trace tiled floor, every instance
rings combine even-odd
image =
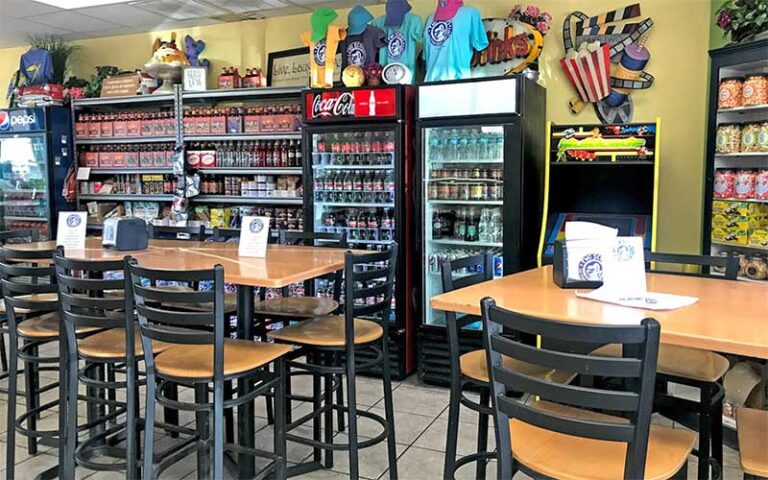
[[[448,390],[420,385],[415,376],[402,382],[396,382],[393,387],[399,478],[405,480],[423,480],[442,479],[448,399]],[[44,446],[38,455],[31,457],[27,454],[25,442],[18,436],[16,452],[16,479],[30,479],[43,470],[57,464],[56,450]],[[371,448],[362,450],[359,456],[361,476],[367,479],[389,479],[386,444],[380,444]],[[357,382],[360,407],[383,415],[383,393],[380,380],[360,378]],[[464,455],[473,452],[476,445],[477,415],[463,408],[459,430],[458,455]],[[336,452],[334,466],[331,470],[311,473],[298,478],[305,480],[340,480],[348,477],[348,458],[346,452]],[[196,460],[192,454],[164,472],[160,479],[196,479]],[[257,444],[265,449],[271,449],[271,428],[266,425],[264,401],[258,401],[256,411],[257,417]],[[738,464],[738,453],[726,447],[724,480],[742,479]],[[6,401],[0,401],[0,434],[1,438],[0,477],[5,477]],[[102,480],[123,479],[125,474],[117,472],[94,472],[78,467],[77,479]],[[288,462],[297,463],[311,456],[311,448],[289,443]],[[360,436],[369,438],[378,434],[376,426],[366,419],[359,422]],[[475,466],[471,464],[459,470],[456,479],[461,480],[475,479]],[[307,391],[306,377],[294,379],[294,392]],[[489,462],[486,479],[496,478],[495,462]],[[693,457],[689,462],[689,478],[695,478],[696,462]],[[311,407],[307,404],[296,404],[295,412],[307,412]],[[52,414],[44,419],[44,423],[56,425],[56,416]],[[346,434],[342,433],[335,438],[340,442],[346,441]],[[518,474],[514,480],[527,479],[526,475]],[[311,436],[311,430],[305,429],[305,433]],[[493,445],[492,435],[488,444]],[[181,420],[192,421],[192,417]],[[659,422],[669,422],[658,418]]]

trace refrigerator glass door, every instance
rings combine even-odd
[[[394,127],[376,128],[349,128],[349,130],[337,129],[316,132],[310,134],[314,232],[345,233],[351,248],[376,251],[397,240],[396,231],[397,186],[396,157],[396,132]],[[318,295],[328,296],[332,295],[333,281],[321,281],[317,288]],[[393,298],[390,320],[395,321],[397,293]]]
[[[494,275],[501,276],[503,271],[503,219],[502,215],[503,199],[505,135],[503,125],[486,125],[482,126],[453,126],[426,128],[422,129],[423,215],[421,222],[423,226],[423,262],[424,322],[428,325],[445,325],[444,314],[428,307],[430,298],[442,292],[440,272],[440,263],[445,260],[453,260],[487,252],[494,252]],[[469,327],[479,329],[479,322]]]
[[[46,155],[46,144],[44,136],[10,136],[0,137],[0,208],[0,230],[38,229],[41,241],[48,239],[49,233],[48,177]]]

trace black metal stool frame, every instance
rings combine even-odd
[[[333,465],[333,451],[349,451],[350,478],[359,479],[358,449],[372,446],[386,440],[388,444],[389,476],[391,480],[398,479],[394,418],[388,346],[389,320],[396,267],[398,245],[394,242],[386,252],[362,254],[347,253],[345,257],[344,280],[344,297],[345,345],[341,347],[325,347],[305,345],[291,354],[292,359],[307,355],[307,362],[289,360],[287,366],[325,376],[326,388],[321,406],[318,380],[313,382],[313,395],[314,411],[288,424],[286,428],[288,432],[310,420],[314,423],[312,439],[286,433],[287,440],[313,447],[315,451],[314,461],[289,468],[289,476],[299,475],[324,467],[318,460],[317,450],[326,450],[326,468]],[[385,418],[370,412],[357,410],[355,378],[358,372],[372,370],[381,367],[385,406]],[[367,317],[381,313],[382,338],[365,344],[355,344],[354,318]],[[338,444],[333,442],[332,415],[334,411],[348,414],[347,425],[349,444]],[[359,442],[357,436],[357,417],[369,418],[382,426],[382,432],[374,438]],[[333,404],[331,377],[345,374],[348,381],[346,398],[347,405]],[[356,362],[356,352],[364,348],[371,349],[376,356],[362,363]],[[388,267],[358,272],[355,267],[375,265],[381,262],[386,263]],[[325,416],[325,440],[319,440],[319,418]],[[358,287],[357,283],[383,279],[383,284],[372,287]],[[356,299],[377,298],[374,304],[357,304]],[[341,362],[339,353],[345,356]]]
[[[269,464],[256,474],[261,479],[272,472],[278,480],[285,478],[285,409],[283,403],[284,364],[282,359],[275,360],[275,374],[261,367],[234,375],[224,375],[224,267],[218,264],[211,270],[184,271],[154,270],[140,267],[135,259],[127,257],[125,267],[127,282],[126,296],[128,308],[137,311],[147,376],[145,446],[143,469],[143,478],[154,478],[167,467],[194,451],[198,450],[198,476],[206,477],[209,472],[215,480],[223,477],[225,449],[239,454],[270,459]],[[246,404],[272,390],[275,398],[275,453],[224,443],[224,410]],[[181,344],[214,344],[214,377],[194,380],[163,375],[156,372],[154,355],[151,346],[151,340]],[[203,431],[189,447],[154,464],[152,452],[154,435],[155,402],[169,408],[196,412],[198,423],[198,434],[202,424]],[[152,284],[159,280],[192,282],[213,281],[214,291],[174,291],[142,286],[144,278]],[[190,386],[195,389],[195,403],[188,403],[165,396],[163,386],[169,382]],[[245,381],[256,384],[245,394],[229,400],[224,399],[224,382],[233,380]],[[162,309],[161,302],[213,304],[213,312],[186,312]],[[208,402],[208,383],[213,383],[213,403]],[[210,438],[209,415],[213,416],[213,439]],[[208,447],[213,443],[212,465],[208,456]],[[213,332],[206,329],[212,325]]]
[[[467,377],[461,373],[460,361],[459,332],[468,325],[480,321],[479,317],[468,315],[458,319],[455,312],[445,311],[448,338],[450,375],[450,393],[448,427],[443,479],[452,479],[458,469],[469,463],[476,462],[476,478],[483,479],[486,475],[486,461],[497,457],[495,452],[487,452],[489,418],[493,413],[490,403],[490,384]],[[493,254],[487,253],[450,261],[446,260],[441,263],[442,288],[444,293],[493,279]],[[476,452],[456,460],[460,409],[461,404],[479,414],[477,448]],[[474,267],[475,273],[455,278],[453,272]],[[463,393],[468,390],[479,391],[479,402],[472,401]]]

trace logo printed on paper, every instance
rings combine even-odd
[[[313,50],[313,54],[315,63],[319,66],[324,66],[326,61],[326,49],[327,45],[325,39],[316,44]]]
[[[452,33],[453,26],[451,21],[433,21],[428,28],[427,33],[431,43],[435,46],[438,47],[442,46],[450,37]]]
[[[81,223],[81,219],[79,215],[73,214],[71,214],[67,217],[66,222],[67,226],[71,228],[75,228],[79,226]]]
[[[257,218],[255,218],[250,222],[249,227],[250,232],[256,234],[260,232],[264,229],[264,224],[261,219]]]
[[[590,281],[600,281],[603,277],[603,272],[602,259],[600,254],[592,253],[585,256],[579,261],[578,270],[580,279]]]
[[[355,107],[354,98],[351,92],[342,92],[339,96],[324,98],[322,94],[318,94],[313,98],[312,109],[312,118],[322,118],[341,117],[354,116],[355,112]]]
[[[362,67],[366,64],[366,53],[365,48],[362,42],[358,41],[355,41],[350,43],[347,47],[347,58],[350,64]]]
[[[393,31],[388,38],[387,51],[389,59],[399,59],[405,51],[407,44],[406,38],[402,32],[398,31]]]
[[[619,241],[617,245],[614,250],[614,255],[616,259],[620,262],[628,262],[634,259],[636,253],[634,247],[623,241]]]
[[[0,111],[0,131],[5,131],[9,129],[10,127],[10,116],[8,112],[4,111]]]

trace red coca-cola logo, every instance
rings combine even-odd
[[[312,102],[312,118],[350,117],[355,115],[355,105],[354,98],[351,92],[341,92],[336,96],[316,95]]]

